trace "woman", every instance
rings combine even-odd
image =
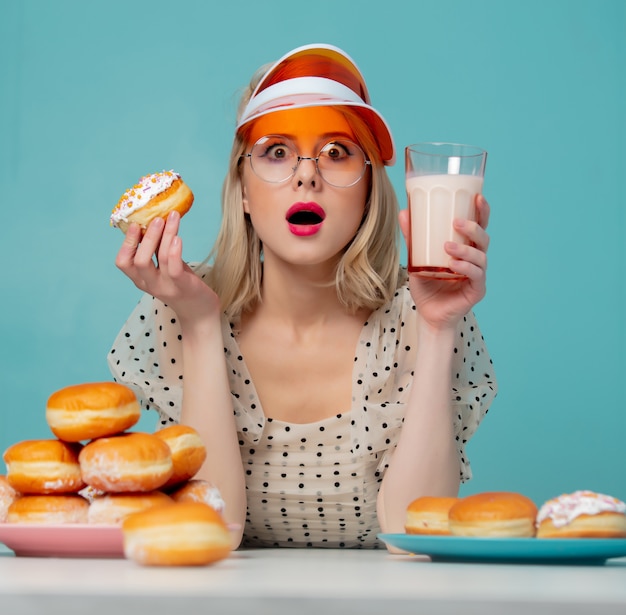
[[[183,261],[178,214],[152,223],[140,243],[140,229],[130,227],[115,263],[146,294],[118,336],[108,360],[115,378],[135,388],[148,408],[157,407],[163,423],[179,420],[199,430],[209,454],[199,476],[217,485],[226,503],[226,519],[243,527],[237,540],[248,546],[377,547],[376,533],[403,531],[407,504],[420,495],[457,495],[460,481],[471,477],[464,447],[497,392],[490,362],[471,309],[485,295],[488,205],[482,196],[476,197],[477,222],[455,221],[455,227],[471,245],[446,244],[452,269],[467,277],[455,282],[410,277],[398,264],[397,222],[406,237],[408,223],[406,211],[398,215],[396,198],[384,167],[395,162],[393,138],[383,118],[371,105],[362,73],[343,51],[328,45],[310,45],[294,50],[255,76],[242,100],[223,198],[223,221],[215,248],[206,264],[191,268]]]

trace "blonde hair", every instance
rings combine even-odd
[[[371,162],[370,190],[364,218],[355,236],[339,259],[334,282],[340,302],[351,312],[361,308],[376,309],[389,301],[397,288],[399,269],[398,224],[398,204],[395,192],[380,157],[373,135],[357,112],[347,107],[337,107],[346,117],[354,130],[356,139]],[[234,138],[228,171],[222,188],[222,222],[215,245],[202,267],[204,279],[219,296],[223,309],[229,318],[236,319],[244,312],[252,310],[261,299],[262,269],[262,244],[243,208],[241,162],[247,143],[245,126]],[[256,84],[267,68],[260,67],[241,98],[238,114],[245,107]]]

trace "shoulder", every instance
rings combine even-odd
[[[382,323],[388,323],[405,318],[415,319],[417,312],[412,298],[410,292],[407,268],[401,267],[398,274],[398,280],[393,295],[384,305],[373,311],[367,323],[377,322]]]

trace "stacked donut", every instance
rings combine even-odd
[[[0,475],[0,523],[7,522],[8,508],[19,498],[19,494],[9,483],[5,475]]]
[[[55,438],[21,441],[8,448],[3,456],[7,469],[7,481],[21,495],[8,508],[6,520],[11,523],[34,523],[55,524],[88,522],[89,501],[80,493],[87,485],[81,466],[80,458],[85,448],[82,441],[122,432],[136,423],[141,415],[138,401],[130,389],[116,383],[106,383],[81,384],[58,391],[49,398],[46,409],[46,419]]]
[[[125,554],[140,563],[191,564],[208,563],[225,557],[231,549],[230,534],[221,515],[223,504],[218,490],[205,480],[193,479],[206,459],[206,450],[197,432],[189,426],[172,425],[153,434],[127,431],[140,419],[140,405],[132,389],[114,382],[77,384],[60,390],[47,399],[46,420],[55,438],[17,442],[3,453],[8,474],[0,481],[0,522],[47,524],[88,523],[121,526],[124,537]],[[204,542],[198,540],[182,551],[174,546],[182,543],[179,534],[190,528],[201,537],[203,529],[210,535]],[[161,529],[156,533],[150,528],[155,521],[140,516],[154,508],[164,509],[158,520]],[[171,518],[170,532],[163,532],[165,517]],[[167,533],[171,543],[158,546]],[[139,515],[126,529],[125,520]],[[137,536],[142,542],[141,548],[136,548]]]
[[[539,510],[531,499],[519,493],[511,492],[487,492],[456,498],[427,496],[418,498],[410,503],[407,509],[405,528],[406,534],[421,534],[471,537],[578,538],[626,538],[626,504],[613,497],[590,491],[578,491],[549,500]]]

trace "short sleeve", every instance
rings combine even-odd
[[[130,387],[137,395],[143,408],[147,410],[154,409],[158,411],[162,423],[178,422],[180,418],[182,395],[182,346],[180,329],[175,312],[160,301],[148,295],[144,295],[118,334],[108,355],[109,368],[115,380]]]
[[[466,444],[475,432],[488,410],[497,393],[497,385],[491,360],[474,314],[470,313],[464,317],[457,330],[457,342],[455,346],[452,370],[452,400],[455,434],[461,467],[461,480],[464,482],[470,479],[472,475],[469,460],[466,453]]]
[[[158,412],[161,425],[180,422],[183,392],[182,334],[174,311],[157,299],[144,294],[118,334],[108,355],[109,368],[115,380],[128,386],[136,393],[143,408],[147,410],[153,409]],[[237,427],[241,437],[252,443],[258,442],[264,428],[265,420],[252,380],[239,349],[229,321],[223,313],[221,320],[221,326],[224,343],[224,354],[231,391],[231,397]]]
[[[352,436],[354,450],[378,457],[378,470],[383,473],[399,439],[412,382],[418,340],[417,327],[417,313],[407,283],[398,288],[392,302],[374,312],[364,327],[355,359]],[[492,363],[473,313],[468,313],[458,325],[451,374],[452,387],[450,392],[455,435],[460,465],[460,479],[465,482],[471,478],[470,464],[466,452],[466,444],[475,432],[496,395],[497,389]]]

